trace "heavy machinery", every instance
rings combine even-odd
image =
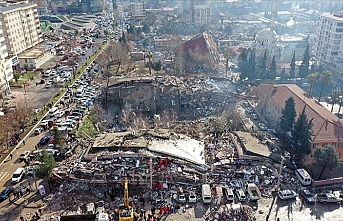
[[[134,213],[133,206],[132,208],[129,204],[128,186],[128,182],[127,177],[124,182],[124,196],[123,201],[119,206],[119,221],[134,221]]]

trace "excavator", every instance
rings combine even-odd
[[[134,213],[133,206],[132,208],[129,204],[128,184],[128,182],[127,177],[124,182],[124,193],[123,204],[122,202],[119,206],[119,221],[134,221]]]

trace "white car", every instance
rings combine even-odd
[[[195,194],[193,193],[195,192],[190,192],[188,196],[188,199],[189,203],[195,203],[197,200],[197,198]]]
[[[261,130],[266,131],[268,130],[267,126],[263,123],[259,123],[258,125]]]
[[[42,120],[40,126],[44,127],[48,125],[48,120]]]
[[[183,203],[187,202],[186,201],[186,198],[184,194],[179,194],[178,197],[178,202]]]
[[[30,151],[26,151],[21,154],[20,155],[19,159],[22,161],[23,160],[28,158],[30,154]]]
[[[51,81],[50,83],[49,81],[45,86],[45,88],[50,88],[52,85]]]
[[[278,195],[280,199],[284,200],[289,199],[293,199],[297,197],[297,193],[295,191],[291,190],[283,190],[279,192]]]
[[[35,135],[39,135],[43,130],[43,128],[41,127],[39,127],[35,129],[34,133]]]
[[[26,175],[29,176],[33,176],[34,174],[34,168],[31,166],[27,168]]]

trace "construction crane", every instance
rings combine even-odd
[[[128,182],[127,178],[125,178],[124,185],[124,194],[123,203],[119,205],[119,221],[133,221],[134,219],[134,211],[132,207],[130,207],[129,202],[128,186]]]

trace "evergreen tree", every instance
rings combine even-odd
[[[284,132],[284,138],[287,131],[292,131],[295,122],[296,114],[295,107],[295,103],[293,97],[289,97],[285,102],[285,106],[282,110],[282,115],[280,119],[280,123],[279,124],[281,128]]]
[[[249,69],[248,77],[249,79],[250,85],[253,79],[254,81],[256,78],[256,56],[254,52],[253,51],[250,55],[248,63]]]
[[[281,72],[281,77],[282,81],[286,80],[287,78],[285,67],[284,67]]]
[[[233,31],[230,25],[227,25],[225,28],[225,33],[229,35],[232,35],[233,33]]]
[[[150,26],[148,24],[144,24],[142,29],[144,33],[148,34],[149,32],[150,34]]]
[[[290,65],[290,71],[289,75],[291,79],[294,79],[295,75],[295,52],[294,50],[293,55]]]
[[[240,77],[241,80],[243,80],[247,78],[248,76],[249,67],[248,58],[248,53],[247,49],[244,48],[239,57],[239,71],[241,72]]]
[[[308,120],[307,117],[305,110],[306,110],[306,105],[303,109],[294,125],[293,132],[292,130],[292,135],[294,143],[294,150],[296,154],[298,154],[302,157],[311,153],[311,145],[312,127],[313,125],[312,120],[314,119]]]
[[[310,59],[309,48],[309,44],[307,44],[305,51],[303,55],[303,57],[301,65],[299,70],[299,74],[301,78],[306,78],[308,74],[309,70],[309,63]]]
[[[275,54],[272,59],[272,61],[270,65],[270,78],[271,80],[275,80],[277,74],[276,65]]]
[[[261,70],[260,75],[261,79],[265,80],[266,78],[267,80],[267,50],[265,50],[263,58],[261,64]]]
[[[49,154],[48,153],[45,149],[41,153],[41,154],[38,159],[38,160],[42,163],[35,167],[35,172],[39,178],[45,178],[49,177],[49,176],[56,165],[56,161],[55,161],[53,156]]]
[[[339,167],[340,165],[339,153],[335,150],[335,147],[331,146],[326,146],[324,147],[316,147],[313,154],[313,157],[319,166],[323,167],[322,168],[321,172],[318,178],[319,179],[321,179],[321,177],[326,167],[328,167],[329,171],[331,171],[335,168]]]

